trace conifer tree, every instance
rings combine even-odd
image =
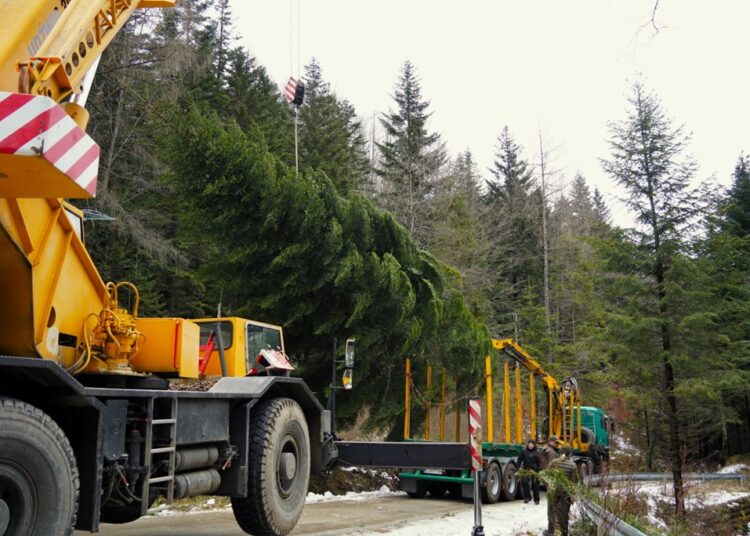
[[[536,187],[529,164],[522,156],[522,147],[515,141],[506,125],[499,135],[494,165],[491,169],[494,179],[487,182],[487,192],[485,197],[492,229],[491,234],[496,275],[496,315],[507,316],[520,303],[521,295],[531,286],[541,290],[543,264],[541,211],[544,204],[540,189]]]
[[[315,57],[305,68],[306,93],[305,104],[300,110],[300,162],[303,167],[308,167],[324,172],[332,181],[341,195],[347,196],[351,193],[360,190],[367,171],[368,161],[365,151],[365,142],[361,124],[351,104],[340,100],[331,92],[329,84],[323,79],[321,68]]]
[[[643,275],[648,279],[655,305],[651,308],[647,303],[642,314],[653,317],[657,329],[652,333],[655,355],[660,355],[664,390],[665,415],[669,432],[669,455],[673,477],[676,516],[682,518],[685,512],[683,479],[682,436],[676,386],[675,361],[679,360],[678,304],[671,292],[679,293],[681,284],[680,255],[686,248],[686,230],[694,221],[699,200],[696,193],[690,187],[690,182],[696,171],[696,163],[684,154],[689,140],[682,127],[674,127],[671,120],[667,118],[657,97],[647,91],[640,83],[635,83],[629,100],[630,108],[626,119],[610,124],[610,159],[602,161],[603,169],[627,191],[626,203],[636,216],[639,228],[634,230],[638,254],[643,258]]]
[[[728,201],[723,210],[725,218],[723,227],[734,235],[743,237],[750,234],[750,157],[742,154],[738,159],[733,175],[733,183],[729,192]]]
[[[430,114],[428,110],[430,103],[423,98],[421,85],[412,62],[406,61],[402,66],[393,97],[397,108],[382,115],[380,120],[385,132],[385,140],[377,145],[380,154],[379,163],[376,170],[382,181],[382,196],[383,206],[392,212],[398,221],[404,225],[420,244],[425,244],[429,235],[429,197],[434,187],[435,180],[447,158],[439,134],[428,132],[427,125]]]

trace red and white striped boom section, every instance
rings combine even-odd
[[[61,107],[48,97],[4,92],[0,92],[0,179],[0,198],[88,198],[95,195],[100,151],[99,147],[65,112]]]

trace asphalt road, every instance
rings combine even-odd
[[[399,495],[358,501],[335,501],[306,505],[301,519],[292,535],[383,534],[394,532],[408,534],[431,534],[435,536],[449,534],[470,534],[472,526],[472,505],[468,502],[428,499],[416,500]],[[99,532],[100,536],[240,536],[244,534],[237,526],[231,511],[223,510],[211,512],[158,517],[147,517],[130,524],[118,526],[104,524]],[[526,519],[529,515],[546,520],[546,509],[543,502],[541,506],[525,505],[520,501],[484,507],[487,520],[514,517],[516,509],[529,508],[523,514]],[[75,532],[75,536],[82,536],[87,533]],[[413,532],[409,527],[421,528]],[[488,534],[501,533],[487,530]]]

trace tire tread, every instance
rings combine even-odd
[[[80,495],[80,477],[74,452],[68,438],[58,424],[47,414],[37,407],[17,399],[0,397],[0,406],[6,418],[13,418],[14,414],[18,416],[16,420],[30,420],[39,425],[41,429],[46,430],[60,447],[66,459],[71,472],[74,488],[74,500],[73,513],[70,524],[66,531],[64,536],[72,536],[77,519]]]
[[[232,506],[237,522],[246,533],[258,536],[282,536],[291,532],[275,525],[270,516],[265,513],[269,511],[267,500],[262,491],[265,487],[265,473],[263,469],[271,452],[271,438],[276,426],[279,416],[286,407],[300,407],[294,400],[287,398],[275,398],[259,402],[253,412],[249,446],[251,452],[262,452],[259,456],[250,456],[249,479],[248,494],[246,498],[238,499],[232,499]]]

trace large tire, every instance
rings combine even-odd
[[[595,433],[590,429],[586,427],[581,427],[581,443],[591,445],[595,444],[596,438]]]
[[[481,491],[482,493],[482,501],[491,504],[496,504],[501,498],[503,485],[502,480],[502,472],[499,465],[493,462],[487,466],[484,484]]]
[[[257,536],[284,536],[293,530],[302,512],[308,488],[310,469],[310,443],[307,423],[300,407],[293,399],[278,398],[260,402],[253,410],[251,421],[248,496],[244,498],[232,498],[231,502],[235,518],[244,532]]]
[[[412,498],[423,498],[427,495],[428,487],[427,483],[421,480],[416,480],[416,491],[407,491],[407,495]]]
[[[0,534],[7,536],[36,536],[71,535],[76,521],[79,497],[79,474],[73,450],[67,438],[56,422],[38,408],[14,399],[0,398],[0,512]]]
[[[503,468],[502,475],[502,498],[506,501],[512,501],[516,499],[519,490],[518,481],[516,474],[516,466],[514,462],[507,462]]]
[[[432,498],[443,498],[448,490],[448,483],[444,482],[434,481],[429,483],[428,488],[429,493]]]

